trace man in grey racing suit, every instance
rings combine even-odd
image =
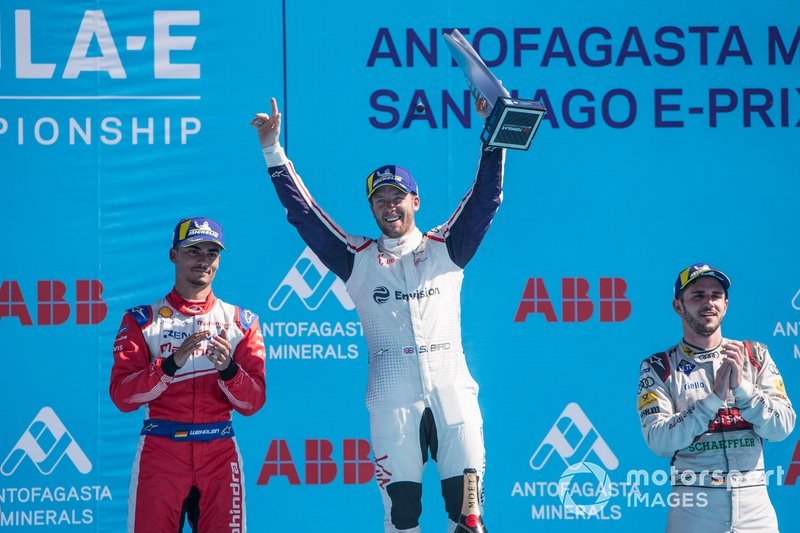
[[[414,216],[420,204],[416,182],[406,168],[384,164],[367,177],[367,200],[382,234],[377,240],[345,233],[316,203],[278,143],[281,117],[273,97],[271,116],[260,112],[251,123],[257,129],[271,179],[291,223],[322,262],[346,283],[347,291],[354,302],[365,333],[369,354],[369,373],[366,401],[370,416],[371,438],[378,482],[384,504],[384,527],[386,532],[418,532],[421,508],[422,474],[429,455],[437,464],[451,533],[455,529],[462,503],[464,468],[476,468],[482,478],[485,460],[481,415],[478,404],[478,386],[468,371],[461,341],[460,298],[463,270],[478,248],[501,201],[504,149],[482,148],[476,180],[452,216],[442,225],[422,234],[415,225]],[[478,101],[478,112],[485,111],[485,102]]]
[[[771,476],[764,471],[763,440],[779,441],[787,437],[793,429],[796,415],[788,398],[782,378],[765,345],[750,341],[740,341],[723,338],[720,326],[727,309],[730,280],[724,273],[706,264],[695,264],[682,271],[675,284],[673,308],[683,321],[683,340],[665,352],[653,355],[641,362],[638,407],[643,435],[649,447],[657,454],[672,458],[672,492],[667,523],[667,532],[705,531],[778,532],[777,518],[766,491]]]

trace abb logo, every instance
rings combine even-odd
[[[796,445],[786,476],[784,484],[787,485],[795,485],[800,474],[800,439]]]
[[[332,483],[337,477],[340,466],[333,457],[334,447],[331,441],[322,439],[306,439],[305,444],[305,485],[322,485]],[[372,448],[366,439],[343,439],[342,443],[341,470],[344,484],[365,484],[374,477],[374,466],[369,456]],[[297,468],[285,440],[272,440],[256,485],[267,485],[273,476],[286,477],[291,485],[301,484]]]
[[[585,278],[563,278],[561,283],[562,289],[561,300],[562,322],[585,322],[595,314],[595,303],[589,295],[590,285]],[[626,280],[619,278],[599,278],[599,318],[601,322],[620,322],[625,320],[631,315],[631,303],[624,294],[627,288]],[[542,313],[548,322],[558,322],[555,309],[542,278],[529,278],[516,313],[514,322],[525,322],[529,314]]]
[[[67,292],[67,288],[64,282],[56,280],[39,280],[37,284],[36,315],[37,319],[37,325],[57,325],[64,324],[69,318],[72,311],[72,307],[65,297]],[[79,325],[91,325],[98,324],[106,318],[107,312],[107,306],[102,298],[103,284],[98,280],[76,280],[75,285],[74,307],[75,313],[75,323]],[[23,326],[29,326],[33,325],[29,307],[24,298],[18,281],[3,281],[0,287],[0,319],[16,317]]]

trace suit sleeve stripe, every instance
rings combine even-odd
[[[172,379],[171,377],[164,375],[156,385],[148,391],[131,395],[126,401],[133,404],[140,404],[149,402],[157,398],[167,389],[167,385]],[[135,374],[130,376],[124,381],[128,381],[135,376]]]
[[[306,187],[300,176],[299,176],[290,160],[287,165],[290,171],[291,178],[304,200],[311,208],[317,216],[333,234],[350,248],[356,249],[349,241],[348,234],[337,224],[331,218],[315,201]]]
[[[220,388],[232,404],[240,409],[247,410],[251,409],[254,405],[250,402],[237,399],[230,391],[223,381],[220,381],[219,384]]]
[[[466,203],[472,195],[474,188],[475,180],[472,185],[459,204],[456,209],[446,223],[444,228],[443,235],[445,239],[449,233],[451,227],[463,210]]]

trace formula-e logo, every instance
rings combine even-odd
[[[529,127],[514,125],[504,124],[500,127],[502,131],[508,131],[527,134],[530,130]]]
[[[134,31],[141,34],[124,36],[123,50],[131,57],[138,51],[142,57],[153,57],[154,61],[149,69],[134,66],[124,67],[119,44],[121,40],[119,27],[124,27],[125,19],[113,32],[103,10],[86,10],[83,14],[68,58],[61,74],[62,79],[77,79],[83,73],[106,72],[111,79],[128,79],[128,72],[138,72],[153,71],[153,79],[200,79],[200,64],[188,62],[183,58],[173,64],[172,59],[180,52],[192,51],[197,38],[186,27],[200,26],[200,10],[153,10],[149,18],[142,14],[141,21],[152,21],[152,27],[137,27]],[[40,11],[34,17],[31,10],[15,10],[14,18],[15,37],[9,41],[16,44],[16,79],[54,79],[57,63],[33,63],[32,43],[42,41],[34,38],[32,30],[32,18],[40,28],[43,21],[47,22],[48,15]],[[71,24],[72,20],[59,19],[60,27]],[[52,46],[46,51],[55,56],[64,56],[57,51],[52,51]],[[90,48],[91,43],[96,43],[98,54]],[[149,37],[150,44],[144,47]],[[170,31],[177,27],[182,29]]]
[[[373,299],[376,303],[381,304],[386,303],[389,298],[389,291],[386,287],[380,286],[374,289],[373,294]]]

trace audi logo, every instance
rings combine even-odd
[[[647,377],[640,380],[639,385],[639,393],[640,393],[644,390],[654,385],[655,383],[654,379],[651,377]]]

